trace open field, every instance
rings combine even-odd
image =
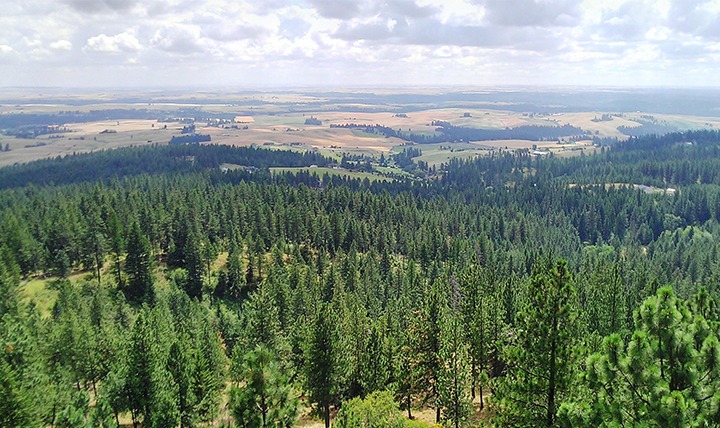
[[[407,132],[426,134],[436,133],[432,121],[444,121],[456,126],[495,130],[530,125],[542,126],[573,125],[595,136],[625,139],[618,126],[639,127],[638,120],[678,129],[720,129],[720,117],[636,112],[589,111],[567,112],[567,105],[539,107],[560,93],[527,91],[521,95],[515,92],[505,100],[501,89],[446,88],[366,89],[361,91],[321,90],[316,89],[242,92],[215,90],[190,92],[176,91],[149,91],[144,93],[129,91],[71,93],[50,87],[47,91],[10,89],[0,91],[0,118],[6,114],[49,114],[63,112],[89,113],[105,110],[134,110],[153,117],[196,117],[196,132],[211,135],[212,143],[245,146],[254,144],[272,149],[311,150],[339,159],[345,154],[378,157],[382,154],[397,153],[404,141],[365,132],[359,129],[330,128],[330,125],[356,124],[361,125],[380,125]],[[166,144],[173,135],[180,135],[181,123],[161,123],[154,120],[121,120],[64,124],[73,132],[39,136],[28,140],[0,134],[0,145],[11,151],[0,151],[0,166],[75,153],[154,143]],[[591,153],[590,142],[571,143],[565,139],[560,145],[558,141],[538,142],[519,140],[489,141],[451,144],[418,146],[423,152],[422,160],[435,165],[453,158],[465,158],[486,154],[491,150],[509,150],[535,147],[562,156],[574,156],[582,152]],[[207,126],[206,118],[237,118],[236,126]],[[323,125],[305,125],[305,120],[311,117],[319,119]],[[612,115],[610,120],[598,120],[604,114]],[[519,96],[526,101],[511,101]]]
[[[533,124],[552,124],[549,120],[525,118],[505,112],[489,111],[473,111],[470,118],[461,117],[466,110],[452,109],[420,111],[400,118],[393,113],[346,113],[340,112],[311,114],[324,122],[321,126],[305,125],[306,114],[259,115],[243,119],[247,121],[236,128],[209,126],[202,122],[196,122],[196,132],[211,135],[212,143],[243,146],[255,145],[278,149],[309,150],[318,149],[322,154],[339,159],[343,153],[379,157],[382,152],[386,154],[406,143],[397,138],[368,133],[356,129],[330,128],[330,124],[343,124],[352,123],[372,125],[377,124],[407,131],[425,133],[433,133],[436,128],[430,125],[433,120],[452,121],[461,125],[489,129],[502,129],[506,127]],[[153,120],[117,120],[72,124],[64,124],[73,132],[45,135],[30,139],[0,135],[0,144],[9,148],[9,152],[0,152],[0,166],[77,153],[116,148],[126,146],[168,142],[173,135],[179,135],[183,125],[176,123],[160,123]],[[541,147],[555,147],[551,144],[516,141],[482,142],[474,154],[479,156],[484,148],[528,148],[535,144]],[[471,153],[466,151],[447,151],[451,155],[438,158],[467,157]],[[435,145],[421,145],[423,152],[436,151]],[[106,129],[112,133],[103,133]]]
[[[43,135],[32,139],[18,138],[4,135],[0,135],[0,143],[3,148],[7,145],[10,151],[0,152],[0,166],[4,166],[46,158],[68,155],[74,153],[81,153],[137,145],[145,145],[155,143],[167,144],[172,136],[180,134],[182,126],[176,123],[159,123],[149,120],[121,120],[119,121],[105,121],[75,124],[66,124],[71,132]],[[115,131],[114,133],[101,133],[106,130]],[[168,129],[162,129],[166,124]]]

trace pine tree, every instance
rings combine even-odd
[[[18,288],[20,283],[20,268],[16,262],[10,249],[6,246],[0,246],[0,320],[7,313],[17,315],[19,300]]]
[[[573,291],[565,261],[560,260],[553,265],[549,263],[537,268],[528,286],[528,299],[524,308],[517,316],[515,336],[505,350],[508,367],[506,376],[500,379],[495,390],[498,416],[496,422],[499,427],[555,427],[557,409],[568,393],[571,380],[571,367],[575,316],[571,306]]]
[[[200,238],[195,232],[191,231],[187,236],[187,240],[184,250],[184,266],[187,271],[187,281],[185,285],[185,290],[190,298],[202,299],[202,293],[204,281],[207,272],[203,257],[203,251]]]
[[[178,387],[172,376],[163,365],[157,365],[152,369],[151,380],[151,384],[148,411],[143,421],[143,428],[158,428],[175,427],[181,422],[181,415],[178,406]]]
[[[364,398],[357,397],[344,403],[338,414],[333,426],[339,428],[402,428],[407,426],[407,423],[402,416],[393,400],[392,394],[388,391],[376,391]]]
[[[309,393],[309,401],[315,404],[322,413],[325,421],[325,427],[330,428],[330,406],[335,401],[337,388],[336,383],[337,370],[336,363],[337,358],[336,353],[333,328],[334,318],[328,305],[324,304],[318,308],[310,329],[305,351],[306,389]]]
[[[243,308],[246,324],[244,334],[244,352],[248,352],[254,350],[257,346],[262,345],[267,348],[282,360],[284,361],[288,358],[289,346],[281,325],[277,307],[274,303],[269,293],[267,282],[263,282],[259,286],[257,290],[250,295],[248,300],[244,303]]]
[[[470,359],[472,385],[471,390],[471,396],[475,398],[475,392],[479,387],[480,399],[480,408],[484,408],[483,393],[483,384],[489,374],[489,364],[495,349],[496,334],[499,329],[500,318],[497,310],[499,306],[495,294],[488,283],[489,279],[486,274],[477,263],[473,263],[464,270],[460,279],[460,286],[462,293],[461,320],[468,345],[468,351]]]
[[[83,263],[86,268],[94,268],[94,270],[99,284],[101,281],[101,271],[103,264],[107,244],[102,231],[104,228],[98,212],[94,211],[89,216],[88,223],[85,229],[82,237],[83,249],[86,253],[83,259]]]
[[[559,413],[561,421],[567,426],[591,425],[596,426],[658,426],[662,427],[717,426],[720,422],[720,410],[717,405],[720,394],[720,344],[714,330],[700,313],[693,313],[685,302],[676,298],[670,286],[659,289],[656,295],[648,298],[635,313],[636,330],[627,344],[618,333],[605,338],[602,351],[591,355],[586,362],[586,370],[580,378],[584,387],[577,398],[564,404]],[[694,300],[704,300],[702,290]]]
[[[394,365],[395,379],[394,389],[396,399],[399,401],[401,410],[407,410],[408,419],[412,419],[412,401],[413,395],[416,391],[415,384],[415,379],[417,375],[417,366],[416,355],[413,346],[415,344],[413,331],[401,333],[399,351]]]
[[[238,379],[245,385],[241,388],[235,385],[231,386],[229,405],[237,426],[245,428],[290,428],[296,423],[299,403],[286,376],[282,374],[282,370],[279,363],[275,360],[272,352],[262,345],[258,345],[255,349],[244,356],[239,371]]]
[[[192,382],[192,370],[193,366],[191,356],[185,342],[184,338],[179,338],[172,345],[169,352],[167,368],[170,375],[173,379],[174,384],[177,388],[177,409],[181,428],[189,428],[194,426],[196,417],[195,408],[197,404],[197,398],[194,394]]]
[[[155,363],[154,359],[155,355],[153,347],[154,341],[151,334],[151,329],[147,319],[148,311],[144,308],[138,315],[133,326],[128,352],[127,375],[125,386],[125,393],[127,405],[131,413],[134,428],[137,428],[142,417],[148,415],[151,404],[152,390],[152,374]]]
[[[441,406],[439,402],[439,378],[442,367],[440,355],[441,347],[441,330],[443,309],[445,305],[441,293],[439,281],[435,281],[427,298],[423,309],[417,313],[417,319],[412,328],[414,354],[412,363],[414,367],[412,369],[415,381],[415,389],[422,397],[424,403],[431,403],[436,409],[436,423],[440,423],[441,413]]]
[[[442,336],[442,347],[440,353],[440,357],[442,361],[442,366],[438,380],[438,396],[442,412],[442,419],[456,428],[467,425],[472,408],[471,398],[468,393],[470,388],[470,376],[468,364],[467,346],[463,340],[463,336],[460,310],[462,306],[459,285],[452,275],[449,280],[453,297],[451,305],[444,318]]]
[[[124,244],[122,234],[121,225],[116,212],[112,209],[107,216],[107,234],[109,238],[109,246],[114,264],[114,269],[115,277],[118,288],[122,289],[123,287],[121,264],[121,256],[123,252]]]
[[[6,360],[4,354],[0,360],[0,393],[2,398],[0,401],[0,426],[11,428],[18,428],[27,426],[31,419],[32,408],[26,392],[22,386],[18,374]]]
[[[227,261],[228,277],[228,290],[231,298],[238,300],[241,298],[242,292],[246,284],[243,264],[240,258],[241,252],[238,247],[238,246],[233,243],[230,248]]]
[[[127,255],[125,263],[125,268],[128,278],[128,283],[124,290],[126,296],[129,301],[136,303],[151,302],[153,297],[153,282],[150,244],[140,230],[138,224],[134,222],[128,237],[127,248]]]

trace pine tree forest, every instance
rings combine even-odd
[[[332,162],[318,155],[206,145],[129,148],[0,168],[0,427],[276,427],[720,427],[720,134],[712,130],[630,138],[593,155],[569,158],[533,156],[529,151],[499,151],[474,159],[449,161],[424,179],[363,180],[308,172],[270,174],[269,166],[307,166]],[[253,168],[224,171],[217,166],[230,161]]]

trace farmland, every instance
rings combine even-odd
[[[229,94],[211,93],[187,93],[153,94],[146,103],[126,101],[141,95],[84,94],[63,98],[67,104],[58,103],[57,96],[7,92],[0,95],[0,129],[5,118],[28,118],[32,115],[58,117],[57,122],[47,121],[65,132],[49,132],[29,138],[17,138],[7,129],[0,136],[0,166],[65,155],[136,145],[165,144],[181,133],[186,123],[194,123],[196,133],[210,136],[212,143],[239,146],[255,145],[273,149],[311,150],[340,160],[343,155],[375,157],[400,152],[408,142],[400,138],[367,131],[371,127],[379,125],[407,135],[437,136],[438,123],[448,123],[456,127],[501,131],[521,127],[570,125],[583,130],[586,138],[560,138],[537,141],[512,139],[421,144],[422,156],[418,159],[435,166],[454,158],[469,158],[500,150],[530,149],[552,152],[563,157],[594,152],[592,138],[625,140],[629,131],[646,126],[658,132],[691,129],[720,129],[720,118],[674,114],[590,111],[568,112],[539,112],[537,108],[524,111],[509,103],[452,102],[394,103],[351,102],[353,98],[371,98],[369,93],[294,93],[290,92]],[[95,117],[107,110],[108,119],[83,122],[60,122],[59,119]],[[388,93],[378,90],[374,97],[397,101],[400,96],[410,97],[407,93]],[[305,124],[309,118],[320,120],[320,125]],[[442,93],[430,91],[424,95],[430,97]]]

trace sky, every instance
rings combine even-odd
[[[614,87],[720,87],[720,0],[247,0],[0,0],[0,87],[234,87],[238,88],[297,87],[552,85]]]

